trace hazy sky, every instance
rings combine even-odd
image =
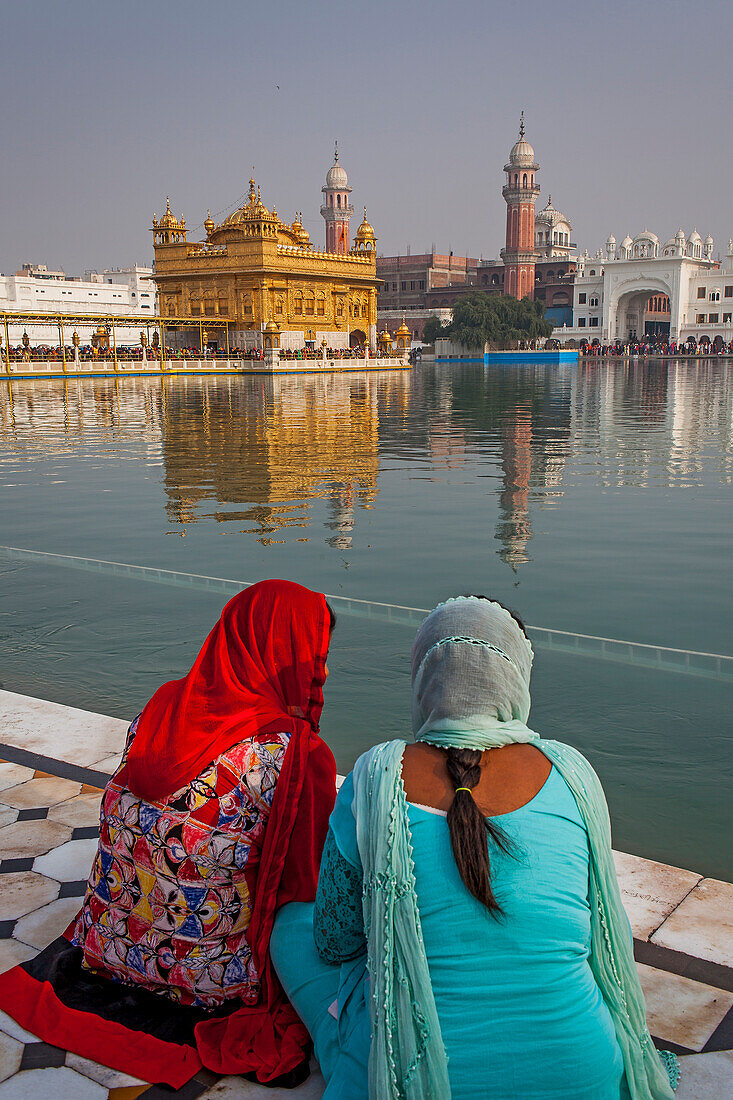
[[[333,3],[328,0],[209,1],[169,0],[29,0],[4,6],[0,66],[2,113],[0,270],[10,274],[25,260],[63,267],[68,273],[152,261],[151,216],[164,210],[166,193],[193,230],[211,212],[225,212],[246,191],[253,164],[265,203],[290,220],[298,208],[314,242],[322,244],[321,192],[336,137],[353,192],[355,230],[365,203],[383,254],[430,249],[495,257],[503,242],[502,168],[515,137],[521,108],[541,167],[539,209],[551,192],[554,204],[570,217],[578,246],[594,251],[612,230],[618,239],[647,225],[665,240],[679,225],[712,234],[723,254],[733,230],[731,113],[733,108],[733,4],[728,0],[591,0],[408,2]]]

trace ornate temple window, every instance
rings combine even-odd
[[[367,314],[367,307],[366,302],[363,301],[361,305],[361,316],[362,318],[366,318]]]
[[[283,315],[283,300],[281,297],[277,297],[275,301],[275,313],[278,317]]]
[[[304,299],[305,303],[305,314],[308,316],[313,316],[315,312],[315,298],[313,292],[307,292]]]
[[[336,315],[338,319],[343,318],[344,304],[342,299],[338,299],[336,306]]]
[[[325,297],[322,293],[318,295],[317,304],[317,314],[320,318],[325,316]]]
[[[303,308],[303,297],[302,293],[298,292],[295,296],[294,303],[294,313],[298,316],[302,316],[304,311]]]

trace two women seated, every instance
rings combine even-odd
[[[660,1057],[651,1039],[611,856],[609,816],[599,781],[585,759],[572,747],[541,739],[527,726],[532,648],[520,620],[495,602],[477,597],[454,598],[434,609],[419,629],[412,653],[414,743],[386,742],[364,753],[336,796],[334,758],[318,733],[333,616],[323,596],[289,583],[270,581],[254,585],[229,602],[186,678],[162,686],[131,726],[122,764],[104,792],[99,846],[81,912],[67,937],[85,975],[100,987],[123,986],[127,1002],[158,1004],[155,1041],[184,1049],[177,1081],[197,1063],[222,1072],[246,1074],[266,1084],[295,1085],[305,1077],[312,1046],[324,1074],[327,1100],[509,1098],[527,1100],[659,1100],[673,1096],[674,1056]],[[114,1056],[115,1068],[142,1069],[128,1051]],[[146,1027],[139,1009],[135,1025],[141,1051]],[[147,1048],[149,1064],[164,1051],[161,1045]]]

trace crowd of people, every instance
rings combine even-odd
[[[723,357],[733,355],[733,341],[728,343],[720,342],[716,345],[706,341],[697,342],[655,341],[632,341],[623,344],[619,342],[602,346],[599,342],[583,343],[579,350],[582,357],[672,357],[679,358],[698,357]]]
[[[448,599],[425,618],[412,646],[412,739],[380,743],[361,756],[336,795],[336,761],[319,731],[335,616],[324,595],[290,582],[271,580],[252,585],[228,602],[186,676],[161,686],[130,725],[121,762],[102,797],[99,841],[80,912],[64,934],[38,955],[0,977],[0,1007],[44,1041],[147,1081],[180,1088],[203,1067],[275,1086],[292,1087],[306,1079],[313,1050],[326,1082],[325,1100],[622,1100],[671,1100],[679,1072],[675,1055],[657,1051],[645,1023],[645,1006],[612,859],[609,816],[600,782],[587,761],[571,746],[542,738],[528,726],[533,650],[520,617],[493,600],[475,595]]]
[[[84,345],[77,348],[69,345],[63,349],[57,345],[33,345],[10,346],[2,351],[2,358],[6,356],[12,364],[27,361],[72,364],[78,356],[80,362],[136,362],[161,360],[160,346],[147,347],[120,345],[115,348]],[[210,361],[234,360],[241,361],[264,360],[264,349],[256,347],[247,349],[232,347],[228,349],[209,345],[202,353],[198,347],[165,347],[165,359],[174,361],[206,359]],[[323,357],[324,349],[311,346],[296,349],[279,349],[280,360],[315,360]],[[325,348],[326,358],[339,360],[366,359],[367,349],[363,345],[350,348]]]

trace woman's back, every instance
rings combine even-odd
[[[494,818],[512,842],[510,854],[491,846],[492,885],[503,914],[495,917],[467,891],[456,868],[445,815],[410,803],[409,818],[420,917],[433,990],[446,1051],[452,1091],[455,1097],[485,1096],[490,1082],[492,1098],[515,1097],[618,1100],[624,1067],[611,1020],[589,967],[590,917],[588,902],[588,839],[575,800],[560,774],[554,768],[537,794],[521,808]]]
[[[126,786],[126,760],[139,723],[137,718],[131,725],[121,766],[106,787],[102,803],[100,839],[81,912],[75,925],[74,942],[84,949],[84,966],[106,977],[140,986],[185,1004],[216,1006],[233,997],[250,997],[259,979],[247,939],[260,855],[276,785],[291,735],[287,733],[254,735],[227,750],[198,777],[164,802],[149,802],[134,795]]]

